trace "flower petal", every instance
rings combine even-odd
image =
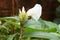
[[[20,15],[21,11],[19,8],[19,13]]]
[[[37,21],[40,17],[42,12],[42,8],[40,4],[37,4],[32,8],[27,11],[28,16],[29,15],[33,17],[31,18],[33,18]]]
[[[25,13],[25,9],[23,5],[22,10],[22,12]]]

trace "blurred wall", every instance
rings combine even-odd
[[[30,9],[31,8],[37,3],[42,5],[43,11],[42,9],[42,14],[41,18],[45,20],[49,20],[52,21],[55,17],[56,8],[58,5],[57,0],[15,0],[14,3],[15,1],[15,5],[14,9],[15,7],[15,11],[14,15],[18,15],[17,10],[18,12],[19,7],[21,9],[22,6],[25,6],[26,10]],[[9,16],[13,15],[12,14],[12,1],[10,0],[0,0],[0,17]]]
[[[0,0],[0,17],[9,16],[11,15],[11,0]]]
[[[42,5],[43,9],[42,16],[43,19],[53,21],[56,16],[55,17],[56,11],[57,6],[58,8],[59,2],[58,4],[57,0],[42,0]]]

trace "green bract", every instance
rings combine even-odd
[[[25,11],[24,6],[22,9],[22,12],[19,8],[19,14],[20,22],[24,23],[28,20],[28,16],[26,12]]]

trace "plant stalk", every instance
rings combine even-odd
[[[14,16],[14,0],[12,0],[12,12],[11,16]],[[11,33],[14,34],[14,29],[13,24],[11,28]]]
[[[23,23],[21,23],[20,26],[20,33],[19,40],[22,40],[23,32]]]
[[[12,24],[11,27],[12,25],[11,30],[11,34],[14,34],[14,26]]]

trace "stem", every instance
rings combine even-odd
[[[11,30],[11,34],[14,34],[14,26],[12,24],[11,27],[12,25]]]
[[[15,0],[16,5],[15,3],[16,8],[15,6],[16,10],[15,9],[16,13],[16,15],[19,15],[17,13],[19,13],[19,12],[18,8],[19,10],[18,6],[18,2],[19,1]]]
[[[12,0],[12,14],[10,15],[14,16],[14,0]]]
[[[20,28],[20,33],[19,40],[22,40],[23,30],[23,23],[19,24],[21,25]]]
[[[14,16],[14,0],[12,0],[12,12],[11,16]],[[14,34],[14,29],[13,24],[11,28],[11,33]]]

